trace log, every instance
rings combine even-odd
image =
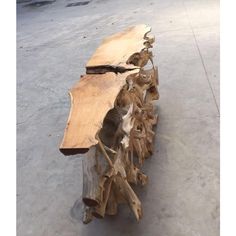
[[[82,162],[83,168],[83,197],[82,197],[84,204],[90,207],[94,207],[98,205],[99,205],[101,199],[100,198],[99,185],[100,177],[96,168],[97,168],[97,164],[95,155],[96,149],[95,147],[92,147],[86,154]]]
[[[103,218],[105,214],[106,207],[108,202],[108,200],[110,193],[112,183],[113,179],[114,178],[110,178],[108,179],[107,179],[104,186],[103,197],[101,203],[99,204],[100,205],[95,207],[93,213],[92,211],[93,216],[97,217],[98,218]]]
[[[92,146],[94,147],[90,148],[88,152],[86,153],[82,162],[83,168],[83,192],[82,197],[84,204],[90,207],[94,207],[98,206],[101,202],[102,200],[102,196],[104,188],[104,184],[107,178],[104,173],[107,172],[108,166],[101,153],[99,150],[98,146]]]

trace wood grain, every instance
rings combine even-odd
[[[151,43],[147,43],[153,41],[152,38],[148,38],[147,35],[151,30],[151,27],[146,25],[142,24],[132,27],[131,27],[122,32],[117,33],[103,40],[102,44],[99,46],[86,65],[87,73],[91,73],[91,71],[96,70],[96,74],[98,72],[97,68],[105,71],[110,70],[122,72],[132,69],[141,67],[137,65],[133,65],[129,58],[135,54],[139,54],[142,50],[151,46]]]
[[[79,153],[83,153],[87,152],[90,147],[98,143],[95,137],[96,133],[102,128],[103,121],[108,111],[114,107],[114,103],[122,87],[126,84],[126,80],[127,76],[135,72],[128,71],[128,72],[121,74],[120,73],[116,74],[112,72],[101,74],[86,75],[82,76],[80,80],[69,92],[71,100],[71,108],[64,134],[64,137],[60,147],[60,151],[65,155],[71,155]]]
[[[158,71],[153,62],[151,49],[155,38],[147,36],[151,28],[145,25],[138,25],[106,38],[88,62],[86,66],[86,75],[82,76],[80,80],[69,92],[71,99],[71,108],[60,149],[63,154],[68,155],[87,152],[83,158],[83,201],[85,205],[83,222],[88,223],[94,218],[103,218],[107,215],[114,215],[118,213],[118,204],[127,204],[137,220],[141,219],[143,214],[142,205],[132,186],[136,185],[145,186],[148,182],[148,176],[141,171],[144,161],[152,155],[155,134],[154,127],[158,123],[158,118],[152,102],[159,99],[158,87]],[[148,62],[152,68],[147,68]]]

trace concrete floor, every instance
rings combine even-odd
[[[27,3],[17,4],[17,114],[17,226],[18,236],[86,236],[90,235],[113,236],[129,235],[162,236],[219,236],[219,30],[219,2],[207,0],[149,0],[145,1],[131,0],[122,1],[112,0],[93,0],[86,6],[64,7],[73,1],[58,0],[54,3],[36,8],[22,7]],[[127,207],[121,207],[118,215],[114,217],[107,217],[103,220],[94,220],[90,225],[84,225],[81,221],[81,207],[82,177],[81,156],[65,157],[58,151],[68,115],[70,103],[67,92],[85,71],[84,65],[104,37],[127,27],[139,23],[145,23],[151,26],[156,37],[156,45],[154,49],[155,61],[159,68],[160,85],[159,89],[161,97],[158,103],[158,110],[160,118],[153,157],[145,163],[144,169],[151,179],[149,185],[138,192],[143,205],[144,217],[138,224]]]

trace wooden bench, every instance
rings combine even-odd
[[[158,89],[158,70],[153,64],[151,48],[155,38],[148,35],[152,28],[145,25],[138,25],[113,35],[105,39],[95,52],[86,65],[86,75],[82,76],[76,85],[70,90],[71,108],[60,150],[64,155],[72,155],[80,153],[86,153],[83,159],[83,199],[85,206],[84,223],[90,222],[92,217],[103,218],[105,214],[110,215],[116,214],[118,204],[127,203],[138,221],[142,215],[141,203],[130,184],[146,185],[147,177],[140,169],[145,159],[149,157],[153,151],[154,127],[157,123],[157,116],[152,101],[159,98]]]

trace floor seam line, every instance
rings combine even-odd
[[[186,15],[188,19],[189,25],[191,29],[194,39],[198,52],[198,53],[200,57],[201,62],[206,76],[207,81],[209,86],[215,103],[217,110],[217,111],[220,116],[220,111],[218,106],[214,92],[209,78],[206,68],[201,52],[199,46],[197,42],[196,36],[195,34],[191,23],[190,20],[187,10],[186,5],[185,7],[184,1],[182,2],[186,13]]]

